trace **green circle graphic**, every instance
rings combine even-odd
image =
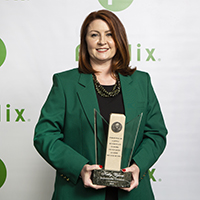
[[[6,167],[1,159],[0,160],[0,189],[2,187],[5,182],[7,175]]]
[[[105,8],[111,11],[120,11],[124,10],[130,6],[132,4],[133,0],[99,0],[100,4]]]
[[[6,56],[6,49],[5,45],[1,39],[0,40],[0,67],[1,67],[5,60]]]

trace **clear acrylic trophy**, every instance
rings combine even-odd
[[[125,123],[125,115],[121,114],[113,113],[110,115],[110,119],[109,124],[94,108],[94,126],[95,148],[95,161],[98,165],[100,160],[104,167],[104,169],[94,170],[92,176],[93,184],[100,185],[115,187],[130,187],[130,183],[132,179],[131,172],[122,172],[121,167],[125,168],[126,167],[130,166],[132,160],[132,156],[134,149],[143,113],[140,114],[136,117],[127,123]],[[99,145],[98,139],[99,137],[103,138],[103,136],[98,135],[97,120],[99,123],[100,119],[104,124],[104,128],[108,125],[108,132],[106,150],[105,155],[101,155],[99,151],[98,145]],[[101,159],[98,160],[99,156]],[[103,128],[101,126],[101,131]],[[102,135],[102,130],[101,133]],[[102,162],[103,159],[103,164]]]

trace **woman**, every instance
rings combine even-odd
[[[41,111],[41,115],[35,130],[34,145],[43,158],[56,169],[56,173],[55,190],[52,199],[54,200],[71,199],[75,200],[88,199],[86,200],[101,199],[120,199],[153,200],[154,198],[150,184],[148,170],[156,161],[164,150],[166,143],[166,136],[167,132],[156,96],[151,85],[150,79],[148,74],[129,67],[130,55],[129,57],[128,43],[125,30],[119,19],[111,11],[101,10],[100,11],[89,14],[82,25],[79,61],[79,68],[60,73],[54,75],[53,79],[54,83],[46,102]],[[122,113],[126,115],[126,123],[142,112],[143,116],[130,166],[125,166],[122,162],[123,172],[132,172],[132,180],[130,188],[112,188],[93,184],[91,180],[91,175],[93,170],[102,168],[104,164],[100,158],[99,165],[95,165],[94,128],[94,109],[100,112],[103,117],[108,121],[110,113]],[[98,140],[99,152],[105,153],[106,139],[107,131],[100,131]]]

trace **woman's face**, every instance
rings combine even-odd
[[[110,29],[106,22],[100,19],[96,19],[89,24],[87,33],[86,38],[87,47],[90,58],[91,65],[94,64],[104,64],[106,63],[111,64],[112,59],[116,53],[116,46],[112,36],[111,30]]]

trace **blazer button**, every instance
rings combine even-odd
[[[65,180],[69,181],[71,179],[68,178]]]

